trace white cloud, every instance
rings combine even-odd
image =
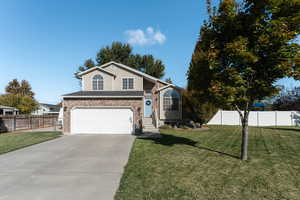
[[[163,44],[166,40],[166,36],[158,30],[153,29],[152,27],[149,27],[145,30],[147,31],[140,30],[142,29],[129,30],[125,31],[125,34],[127,38],[127,42],[130,44],[135,45],[139,45],[143,46],[144,45],[148,45]]]

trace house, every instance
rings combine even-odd
[[[65,134],[132,134],[143,129],[144,132],[157,131],[159,126],[168,123],[175,123],[182,119],[182,107],[181,88],[163,81],[127,66],[116,62],[110,62],[99,66],[97,66],[77,74],[77,77],[81,79],[82,90],[68,94],[63,95],[63,105],[64,125],[63,130]]]
[[[0,115],[17,115],[19,114],[19,110],[17,108],[6,106],[0,105]]]
[[[62,106],[50,104],[40,103],[38,109],[32,112],[31,114],[34,115],[58,115],[61,107]]]

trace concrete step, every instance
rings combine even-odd
[[[159,132],[159,129],[155,128],[143,128],[143,132]]]
[[[143,120],[143,124],[152,124],[152,118],[144,118]]]
[[[153,127],[155,126],[152,124],[145,124],[142,126]]]

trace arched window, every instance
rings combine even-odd
[[[168,111],[178,111],[179,107],[179,101],[180,97],[177,91],[175,90],[169,90],[165,92],[163,96],[163,110]]]
[[[92,82],[93,90],[103,90],[103,77],[100,75],[95,75],[93,78]]]

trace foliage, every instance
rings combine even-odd
[[[38,102],[33,98],[31,96],[18,94],[5,94],[0,96],[0,105],[3,105],[18,108],[21,114],[29,114],[33,111],[38,108]]]
[[[211,102],[222,108],[234,108],[239,112],[242,120],[243,130],[243,140],[245,145],[247,143],[248,117],[251,106],[254,102],[276,94],[279,90],[274,84],[277,80],[288,76],[298,78],[300,77],[299,69],[300,47],[295,41],[300,31],[300,0],[294,0],[285,1],[281,0],[245,0],[241,1],[229,0],[222,0],[219,5],[217,12],[210,16],[209,20],[201,27],[200,36],[193,54],[188,73],[188,89],[199,91]],[[246,157],[244,153],[246,145],[242,149],[242,157]]]
[[[0,105],[15,107],[15,108],[19,109],[20,113],[23,114],[29,114],[33,111],[38,108],[38,103],[34,98],[34,93],[28,81],[24,80],[20,82],[16,79],[11,80],[5,88],[6,94],[0,95]]]
[[[15,94],[26,95],[32,97],[34,96],[34,92],[33,94],[32,89],[28,81],[24,80],[23,79],[20,83],[17,79],[13,79],[13,80],[9,82],[5,89],[6,92],[10,94]]]
[[[278,98],[272,105],[272,110],[287,111],[299,111],[300,109],[300,98],[295,98],[297,99],[291,98]]]
[[[183,118],[188,120],[192,120],[201,124],[204,124],[208,122],[214,115],[217,111],[217,107],[213,104],[209,102],[204,98],[201,97],[198,92],[192,91],[184,91],[182,97]]]
[[[97,65],[101,65],[111,61],[119,62],[140,71],[155,77],[160,78],[164,76],[164,71],[165,67],[162,61],[158,59],[155,59],[152,55],[148,55],[132,54],[132,47],[128,44],[124,44],[120,42],[112,42],[111,46],[107,46],[99,50],[96,56],[96,63],[91,59],[86,60],[83,65],[79,66],[77,73],[84,71],[88,69]]]
[[[172,84],[173,82],[171,78],[169,77],[170,78],[166,78],[165,81],[166,82]]]

